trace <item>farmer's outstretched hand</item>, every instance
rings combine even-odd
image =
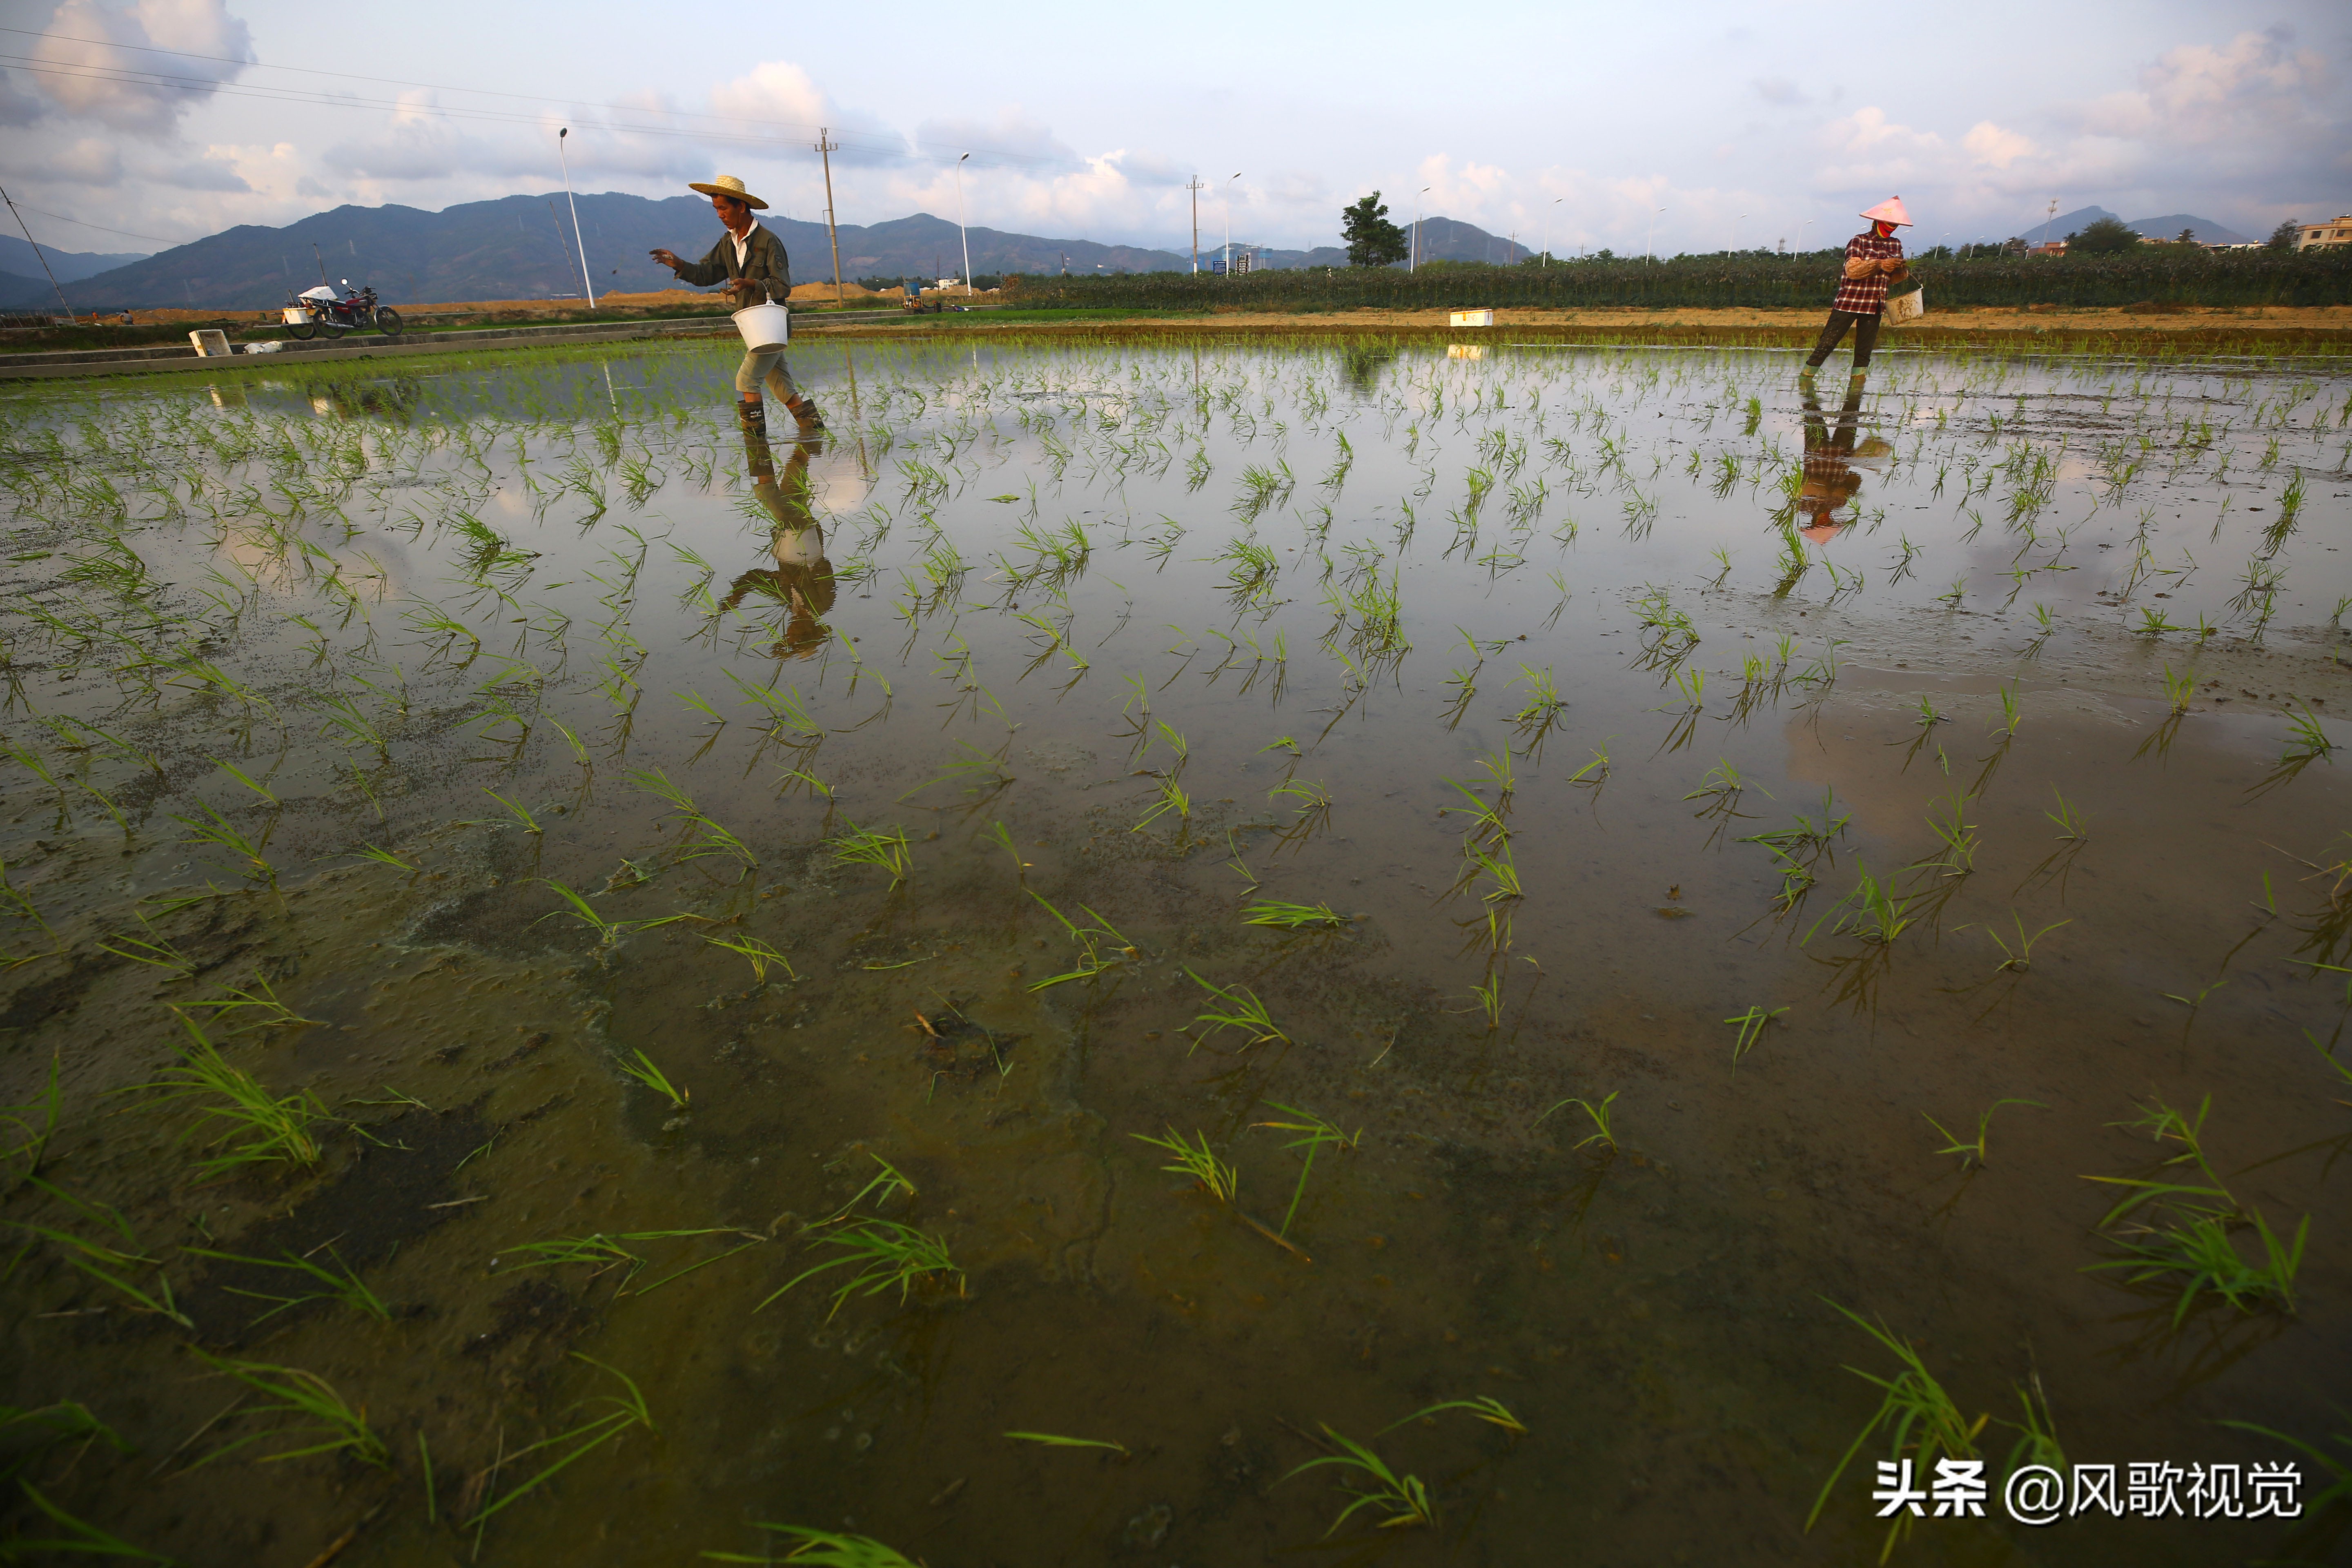
[[[660,264],[675,270],[682,265],[679,258],[673,253],[666,248],[656,248],[649,252],[651,258]]]

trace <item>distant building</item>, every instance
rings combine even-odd
[[[2352,244],[2352,215],[2340,215],[2330,223],[2306,226],[2298,229],[2294,248],[2299,250],[2315,247],[2335,246]]]
[[[2027,247],[2026,255],[2032,256],[2063,257],[2067,251],[2067,242],[2063,239],[2053,241],[2033,243]]]

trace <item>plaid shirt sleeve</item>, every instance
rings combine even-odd
[[[1884,273],[1874,273],[1864,278],[1842,278],[1832,310],[1866,315],[1877,314],[1883,310],[1890,281]],[[1874,231],[1866,231],[1850,239],[1844,251],[1848,259],[1901,259],[1905,254],[1900,241],[1893,237],[1879,238]]]

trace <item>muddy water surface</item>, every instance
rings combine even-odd
[[[856,1533],[932,1564],[1242,1563],[1289,1554],[1461,1563],[1876,1560],[1872,1436],[1806,1530],[1821,1489],[1873,1413],[1902,1362],[1836,1309],[1884,1324],[1949,1394],[1997,1485],[1989,1521],[1924,1521],[1895,1550],[1924,1563],[2326,1561],[2346,1521],[2077,1519],[2027,1531],[1998,1507],[2029,1390],[2074,1463],[2302,1464],[2310,1499],[2333,1477],[2250,1422],[2326,1447],[2347,1383],[2345,972],[2342,616],[2352,380],[2332,366],[1886,358],[1868,383],[1798,386],[1786,355],[1283,348],[824,351],[798,365],[835,424],[824,442],[769,447],[727,426],[712,351],[480,361],[420,375],[47,389],[7,402],[0,1068],[9,1114],[9,1404],[20,1537],[95,1531],[190,1563],[677,1563],[788,1547],[759,1521]],[[2095,1268],[2210,1213],[2250,1276],[2311,1216],[2300,1256],[2226,1300],[2174,1268]],[[1353,1512],[1343,1437],[1425,1493],[1432,1521],[1376,1529],[1402,1501]],[[291,1138],[243,1163],[220,1084],[258,1086]],[[912,1246],[904,1273],[860,1277],[855,1237]],[[2197,1186],[2111,1220],[2126,1180]],[[1198,1150],[1219,1193],[1145,1137]]]

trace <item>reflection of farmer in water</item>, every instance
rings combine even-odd
[[[1852,465],[1882,458],[1892,450],[1890,444],[1876,437],[1856,443],[1863,386],[1859,378],[1852,384],[1833,426],[1826,418],[1819,400],[1809,385],[1804,392],[1804,451],[1801,485],[1795,506],[1808,519],[1800,531],[1816,544],[1825,543],[1853,519],[1838,517],[1835,512],[1858,494],[1863,479]]]
[[[771,543],[776,567],[746,572],[734,582],[720,606],[722,616],[755,592],[785,606],[789,618],[783,637],[770,651],[777,658],[806,658],[822,649],[831,633],[820,619],[835,606],[836,590],[833,569],[825,557],[824,536],[810,507],[809,447],[795,444],[780,478],[767,442],[759,433],[747,431],[742,437],[755,495],[775,521]]]

